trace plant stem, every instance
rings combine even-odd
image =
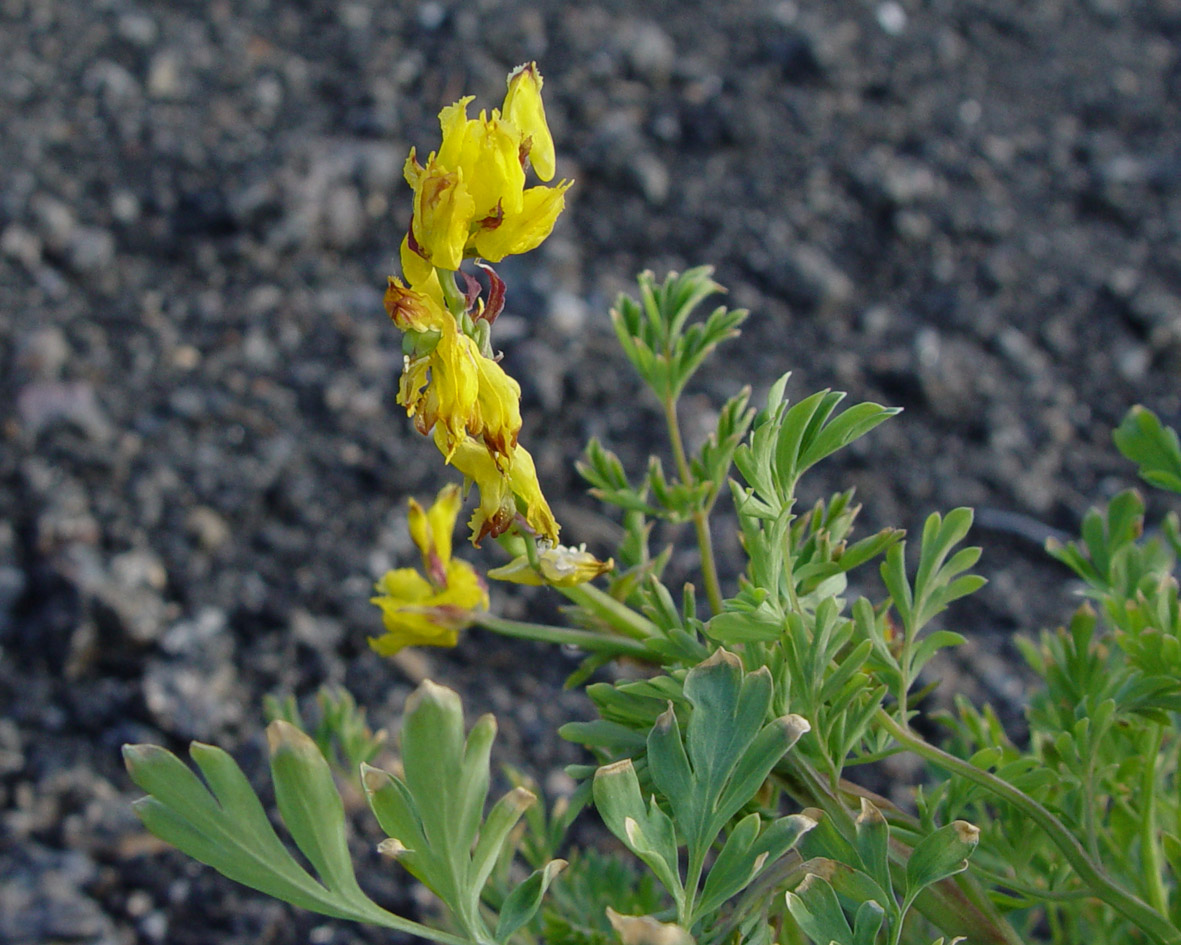
[[[705,508],[695,508],[692,515],[700,552],[704,586],[711,610],[715,614],[721,613],[723,600],[713,551],[708,512]],[[663,403],[667,428],[674,457],[681,482],[687,486],[691,483],[691,473],[679,427],[675,397],[669,396]]]
[[[1156,768],[1163,739],[1163,726],[1158,723],[1150,727],[1141,790],[1144,808],[1141,821],[1141,849],[1143,860],[1143,872],[1148,900],[1155,909],[1163,914],[1168,914],[1168,898],[1162,877],[1163,867],[1160,842],[1157,835]]]
[[[645,659],[652,656],[645,645],[626,637],[613,636],[592,631],[572,629],[511,620],[481,613],[473,617],[475,623],[501,635],[562,645],[573,645],[592,652],[607,652],[621,656],[625,655]]]
[[[1073,834],[1048,810],[1035,800],[1000,778],[930,744],[901,725],[883,709],[879,709],[875,718],[898,742],[925,759],[986,789],[1014,806],[1045,831],[1073,868],[1080,879],[1090,887],[1094,895],[1132,922],[1153,941],[1163,945],[1181,945],[1181,933],[1163,916],[1146,903],[1114,882],[1090,858]]]
[[[625,604],[589,584],[556,588],[574,603],[584,608],[607,623],[611,628],[624,635],[633,639],[642,641],[660,634],[659,627]]]

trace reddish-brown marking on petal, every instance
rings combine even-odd
[[[440,589],[445,588],[447,583],[446,576],[446,569],[444,564],[438,553],[433,550],[428,556],[425,556],[424,562],[429,580],[436,588]]]
[[[499,227],[503,221],[504,215],[502,201],[498,200],[495,213],[484,218],[477,223],[478,228],[495,229]]]
[[[506,289],[506,285],[491,266],[481,261],[475,264],[488,275],[490,283],[487,301],[482,317],[491,325],[504,308]]]
[[[412,223],[408,228],[407,234],[408,242],[408,246],[410,250],[429,262],[429,259],[421,246],[418,242],[413,231]]]

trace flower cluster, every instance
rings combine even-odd
[[[479,281],[459,269],[464,259],[477,257],[494,262],[535,248],[549,235],[562,208],[569,182],[526,187],[526,171],[529,166],[542,181],[551,181],[555,170],[554,148],[541,101],[542,78],[533,62],[511,72],[503,107],[468,118],[469,95],[441,111],[442,144],[421,164],[413,148],[405,164],[405,178],[414,191],[413,217],[401,250],[402,278],[390,277],[384,307],[404,336],[405,358],[398,399],[423,435],[431,435],[445,460],[478,486],[481,498],[470,522],[473,544],[506,533],[517,521],[518,511],[532,534],[556,545],[559,527],[540,489],[532,457],[518,442],[521,424],[519,385],[502,369],[490,346],[490,329],[504,302],[504,284],[488,264],[477,263],[490,280],[486,300]]]
[[[385,635],[369,640],[373,649],[384,655],[392,655],[404,647],[418,645],[455,646],[460,631],[470,623],[469,612],[489,607],[487,589],[473,567],[465,561],[452,558],[452,533],[463,500],[459,486],[451,485],[442,489],[427,512],[412,498],[409,502],[409,524],[411,536],[421,553],[424,574],[410,567],[389,571],[377,585],[378,595],[371,599],[382,610]]]
[[[515,530],[537,545],[532,553],[488,574],[511,582],[569,587],[587,582],[613,568],[585,551],[557,544],[559,527],[542,492],[531,454],[520,444],[520,386],[501,366],[491,346],[491,328],[504,305],[505,284],[488,263],[534,249],[549,235],[564,204],[568,181],[545,187],[555,174],[555,153],[541,98],[542,78],[533,62],[511,72],[502,107],[468,118],[469,95],[440,112],[441,144],[422,163],[412,148],[403,172],[414,193],[413,216],[400,251],[402,277],[390,277],[384,303],[393,322],[403,333],[404,366],[397,399],[422,434],[431,437],[446,462],[479,488],[479,499],[469,523],[473,545]],[[391,571],[379,582],[373,602],[382,608],[386,634],[370,642],[378,652],[389,655],[408,645],[455,645],[458,631],[472,622],[474,610],[488,607],[486,591],[470,564],[451,560],[451,534],[462,500],[458,489],[444,489],[428,513],[412,500],[409,528],[423,556],[426,576],[410,568]],[[487,278],[487,293],[477,278],[459,267],[470,258]],[[529,167],[544,184],[525,186]]]

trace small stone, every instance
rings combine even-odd
[[[430,1],[419,5],[417,18],[420,26],[428,32],[432,32],[440,28],[446,20],[448,15],[446,7],[441,3]]]
[[[41,262],[42,254],[42,242],[36,233],[18,224],[10,224],[0,235],[0,251],[6,256],[16,260],[29,269],[33,269]]]
[[[905,30],[909,19],[905,10],[896,0],[888,0],[878,6],[875,12],[877,21],[881,29],[890,36],[900,36]]]
[[[17,398],[17,413],[25,430],[34,437],[55,423],[62,422],[72,425],[94,440],[101,442],[109,440],[113,433],[113,428],[99,405],[93,386],[86,382],[35,381],[21,388]]]
[[[325,240],[330,247],[343,250],[357,245],[364,236],[366,223],[365,208],[355,187],[348,185],[340,185],[331,189],[325,198],[324,211]]]
[[[72,240],[78,224],[73,212],[64,202],[45,194],[40,194],[32,199],[31,208],[37,224],[39,234],[46,248],[55,253],[64,253]]]
[[[574,293],[563,291],[554,291],[549,298],[548,318],[551,325],[565,336],[572,337],[579,335],[584,330],[588,315],[587,305],[583,299]]]
[[[71,239],[68,251],[69,266],[75,271],[83,275],[94,276],[108,270],[115,259],[116,251],[116,243],[113,235],[105,229],[87,226],[78,228]]]
[[[623,31],[626,41],[625,53],[629,66],[640,76],[649,80],[665,80],[669,77],[676,62],[676,48],[673,41],[655,22],[645,21],[634,25],[632,29]]]
[[[158,35],[158,28],[154,20],[145,14],[138,12],[132,12],[121,15],[116,25],[118,32],[121,37],[134,45],[147,48],[154,43]]]
[[[132,224],[139,220],[141,213],[141,206],[139,198],[128,190],[119,190],[113,196],[111,202],[111,214],[119,222],[126,225]]]
[[[62,330],[55,326],[47,326],[36,330],[20,338],[17,344],[17,364],[21,370],[40,380],[54,380],[60,377],[63,368],[71,357],[71,349]]]
[[[645,153],[637,156],[631,164],[631,171],[646,199],[653,205],[661,205],[667,200],[671,186],[670,174],[663,162],[653,154]]]
[[[148,72],[147,91],[152,98],[160,100],[174,100],[180,97],[182,92],[181,69],[178,55],[172,50],[162,50],[152,57]]]
[[[185,530],[196,540],[201,549],[207,552],[213,552],[225,545],[232,536],[232,531],[225,519],[214,510],[206,506],[199,506],[189,511],[185,519]]]

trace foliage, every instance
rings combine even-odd
[[[714,432],[693,456],[683,447],[678,399],[712,350],[735,335],[746,314],[723,307],[696,318],[700,303],[721,290],[706,267],[639,282],[639,299],[620,297],[611,316],[625,354],[665,412],[669,450],[636,476],[603,444],[591,441],[579,469],[597,497],[621,516],[624,536],[609,562],[554,544],[557,527],[537,485],[532,459],[517,444],[513,386],[486,364],[468,379],[448,374],[491,358],[487,334],[505,288],[496,276],[486,305],[454,282],[460,254],[514,235],[507,251],[520,252],[546,236],[563,190],[522,191],[524,177],[479,166],[486,204],[502,186],[503,220],[457,192],[470,135],[510,157],[544,147],[539,73],[525,66],[513,74],[504,110],[460,126],[459,112],[444,110],[444,150],[413,171],[417,207],[402,264],[414,289],[397,283],[386,303],[408,340],[414,394],[402,400],[450,464],[481,488],[472,538],[498,537],[515,559],[502,573],[549,585],[567,599],[569,627],[511,621],[445,599],[454,515],[410,510],[430,595],[397,597],[397,620],[445,629],[444,645],[472,624],[512,636],[580,647],[588,655],[569,683],[584,687],[598,717],[562,726],[560,735],[584,747],[589,761],[569,768],[578,789],[546,807],[521,777],[489,808],[494,720],[486,715],[466,731],[459,695],[428,680],[406,702],[397,771],[370,766],[381,744],[346,694],[321,696],[321,720],[310,738],[292,702],[270,704],[271,770],[279,816],[312,873],[288,851],[240,769],[219,749],[194,743],[190,754],[206,782],[160,747],[130,745],[125,752],[132,779],[149,794],[136,807],[148,830],[231,878],[301,907],[446,943],[684,945],[928,945],[932,943],[1181,943],[1181,807],[1177,781],[1181,700],[1181,605],[1173,573],[1181,542],[1176,515],[1146,533],[1144,501],[1130,490],[1084,518],[1079,541],[1048,549],[1079,578],[1087,601],[1063,627],[1018,644],[1038,682],[1028,701],[1028,739],[1009,738],[993,708],[956,699],[956,711],[917,724],[939,652],[965,643],[947,622],[951,604],[981,588],[969,508],[929,514],[916,543],[894,528],[857,538],[858,507],[850,489],[803,509],[797,499],[803,476],[898,412],[871,402],[842,408],[845,394],[824,390],[792,403],[785,374],[755,410],[745,389],[722,405]],[[348,856],[347,823],[328,761],[356,770],[385,839],[378,849],[440,900],[446,921],[434,927],[388,913],[361,892]],[[1144,408],[1134,408],[1116,431],[1116,445],[1150,484],[1181,492],[1181,452],[1176,435]],[[653,554],[648,543],[654,521],[693,524],[704,594],[664,582],[669,549]],[[905,752],[921,761],[921,777],[895,803],[854,783],[857,767]],[[710,533],[726,494],[746,559],[736,586],[725,591],[718,577]],[[591,804],[621,846],[609,852],[567,847],[566,828]],[[540,224],[524,228],[531,200],[546,201]],[[430,236],[442,266],[412,248]],[[922,736],[934,720],[943,727],[939,743]],[[530,97],[510,108],[515,80]]]

